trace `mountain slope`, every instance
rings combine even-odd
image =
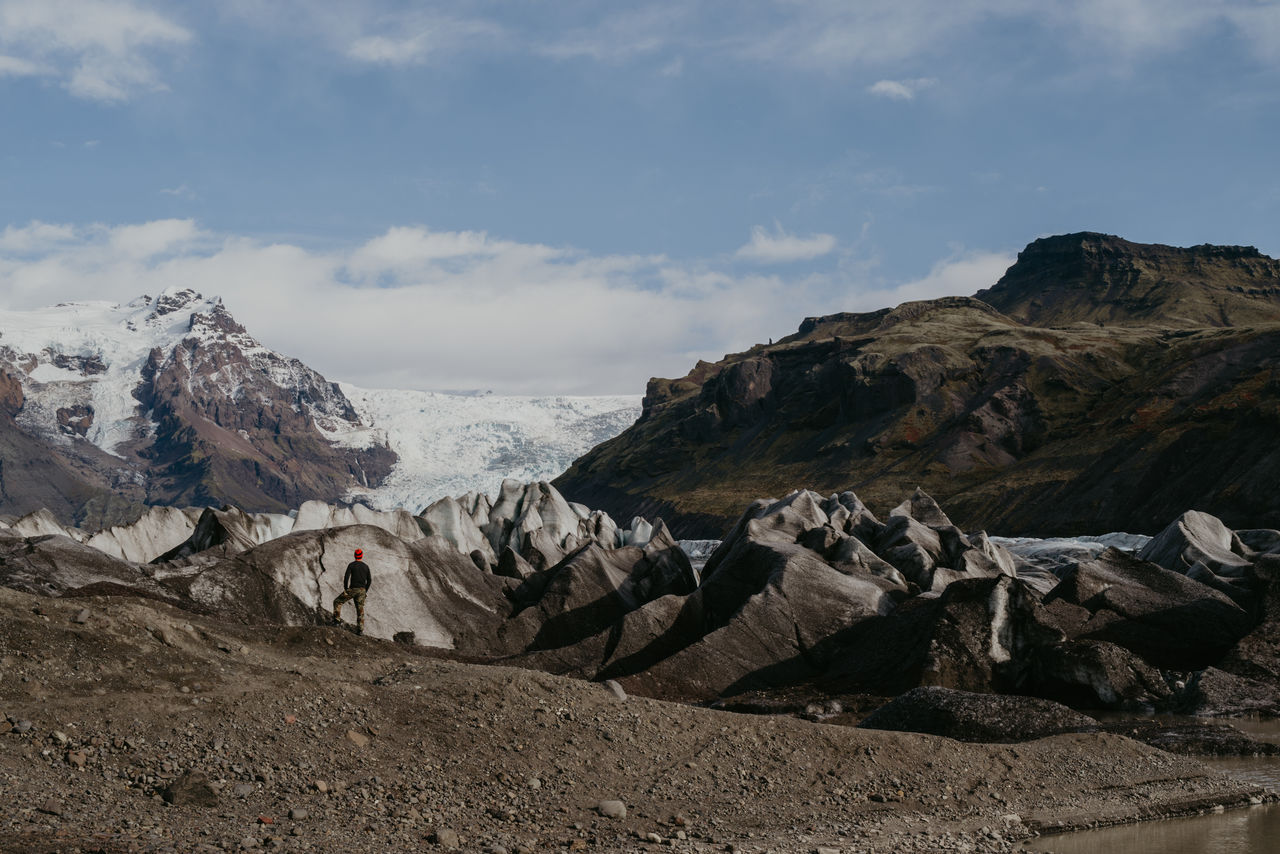
[[[543,480],[561,472],[574,457],[629,425],[638,412],[638,398],[518,398],[343,389],[301,362],[261,346],[218,300],[183,289],[118,305],[104,302],[69,303],[33,311],[0,313],[0,513],[21,514],[44,506],[65,520],[95,528],[136,517],[144,504],[188,506],[232,504],[254,511],[281,512],[309,500],[361,500],[379,507],[421,506],[446,495],[495,488],[506,475]]]
[[[851,488],[874,507],[919,485],[945,502],[962,528],[983,524],[1003,534],[1151,531],[1188,506],[1211,512],[1235,527],[1280,527],[1280,498],[1270,486],[1280,474],[1280,296],[1277,261],[1237,247],[1148,247],[1088,233],[1036,241],[984,299],[951,297],[867,313],[805,319],[797,334],[711,364],[701,363],[681,380],[651,380],[638,424],[578,460],[555,484],[571,499],[602,508],[617,518],[661,515],[680,536],[717,536],[746,496],[786,494],[799,482],[830,493]],[[1115,270],[1138,271],[1117,279]]]

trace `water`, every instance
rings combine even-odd
[[[1227,854],[1277,854],[1280,850],[1280,804],[1270,804],[1213,815],[1156,821],[1047,837],[1032,841],[1025,850],[1060,854],[1204,854],[1211,852]],[[1280,757],[1237,757],[1203,760],[1206,765],[1229,775],[1280,791]],[[1280,720],[1232,719],[1226,721],[1260,740],[1280,742]]]

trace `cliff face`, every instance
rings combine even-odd
[[[1236,527],[1280,527],[1280,497],[1271,486],[1280,471],[1280,276],[1280,263],[1245,247],[1149,247],[1101,235],[1081,234],[1038,240],[1026,249],[998,284],[972,298],[944,298],[876,312],[805,319],[796,335],[711,364],[701,363],[683,379],[650,381],[641,418],[634,427],[579,459],[555,484],[569,497],[626,519],[638,512],[661,516],[681,535],[717,536],[748,496],[785,494],[801,483],[830,492],[853,488],[870,506],[889,505],[918,485],[945,501],[956,523],[1006,534],[1152,531],[1188,507],[1209,511]]]

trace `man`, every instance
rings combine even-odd
[[[371,570],[363,561],[363,553],[361,549],[355,549],[354,560],[347,566],[343,583],[344,591],[333,601],[333,617],[336,624],[342,624],[341,609],[346,602],[354,600],[357,611],[357,634],[364,634],[364,614],[366,597],[371,581]]]

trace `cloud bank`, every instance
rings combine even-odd
[[[919,282],[879,290],[838,270],[792,276],[730,273],[707,262],[677,262],[660,255],[592,255],[573,249],[499,239],[476,231],[437,231],[421,226],[399,226],[343,251],[326,251],[209,232],[190,219],[169,219],[118,226],[33,223],[0,231],[0,303],[17,310],[77,299],[124,301],[176,285],[223,297],[230,311],[265,345],[302,359],[330,378],[373,388],[476,389],[535,394],[640,393],[650,375],[681,376],[700,358],[715,360],[755,343],[791,333],[805,316],[855,308],[879,308],[897,301],[972,291],[993,283],[1012,256],[971,254],[946,260]],[[800,238],[761,231],[754,251],[766,258],[809,257],[831,251],[835,237]]]

